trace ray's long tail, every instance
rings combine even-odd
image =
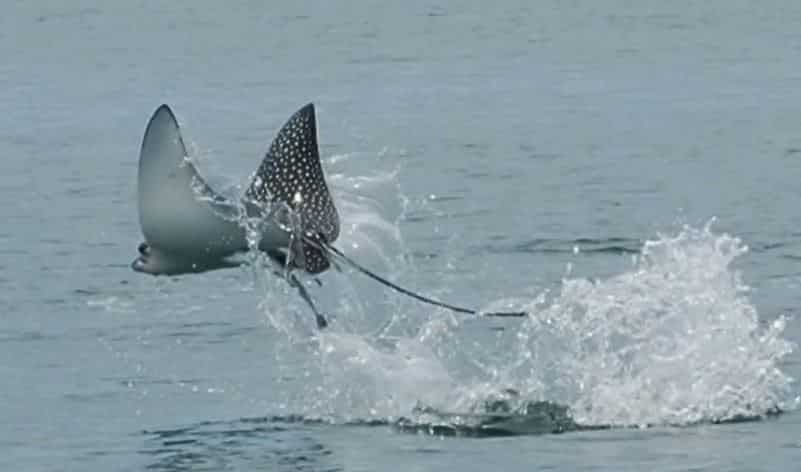
[[[341,251],[332,245],[327,243],[320,243],[309,238],[305,238],[308,243],[324,249],[332,256],[344,262],[359,272],[386,286],[391,289],[424,303],[440,307],[459,313],[491,317],[523,317],[528,316],[527,312],[520,311],[502,312],[483,312],[473,309],[462,307],[444,302],[425,296],[403,287],[387,279],[376,274],[347,256]]]

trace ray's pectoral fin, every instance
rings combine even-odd
[[[181,225],[187,217],[205,210],[206,203],[198,200],[198,193],[211,193],[210,189],[189,160],[179,126],[173,113],[167,105],[161,105],[154,113],[147,125],[140,152],[138,175],[138,206],[141,229],[147,241],[152,245],[162,245],[171,242],[173,229]]]
[[[161,105],[154,113],[147,125],[140,150],[137,185],[139,221],[146,243],[147,255],[140,248],[140,257],[134,264],[134,270],[156,274],[196,272],[203,268],[214,268],[231,266],[222,262],[223,257],[244,246],[243,232],[234,218],[225,218],[224,214],[231,212],[233,205],[223,197],[213,191],[200,175],[190,160],[175,116],[167,105]]]
[[[299,269],[313,275],[325,272],[331,265],[324,244],[336,240],[339,234],[339,217],[327,185],[320,160],[317,137],[315,110],[313,104],[308,104],[300,109],[284,124],[271,144],[245,195],[245,202],[251,212],[255,208],[261,210],[261,214],[274,219],[271,226],[281,228],[282,234],[274,238],[268,237],[262,240],[260,247],[279,265],[288,269]],[[328,324],[325,317],[319,312],[305,286],[290,272],[285,271],[284,276],[290,284],[297,289],[300,295],[313,311],[318,328],[324,328]],[[280,246],[275,241],[282,241]]]
[[[311,274],[321,273],[330,267],[327,252],[320,246],[315,247],[304,241],[306,237],[317,238],[328,243],[335,241],[339,234],[339,217],[326,183],[320,159],[317,138],[315,110],[313,104],[308,104],[296,112],[283,126],[272,143],[246,194],[247,200],[258,205],[288,207],[298,221],[300,228],[293,228],[305,237],[291,238],[290,247],[291,254],[289,263],[292,267],[301,269]]]
[[[302,259],[304,270],[312,274],[316,274],[321,273],[328,269],[331,265],[329,255],[324,249],[322,242],[324,241],[323,236],[318,233],[317,235],[308,234],[301,240],[297,241],[299,247],[295,250],[295,254],[302,253]]]

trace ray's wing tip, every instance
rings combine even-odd
[[[146,131],[151,129],[157,121],[160,124],[164,122],[163,120],[167,120],[168,123],[172,123],[173,127],[179,128],[178,121],[174,113],[167,103],[163,103],[156,108],[147,124]]]
[[[154,117],[159,115],[163,113],[167,114],[174,119],[175,119],[175,117],[174,113],[168,104],[164,103],[163,103],[157,107],[153,114]]]
[[[298,116],[305,117],[309,117],[313,123],[314,122],[315,116],[315,106],[313,102],[309,102],[309,103],[305,105],[298,110],[296,114]]]

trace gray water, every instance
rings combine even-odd
[[[0,314],[0,470],[346,470],[716,470],[797,470],[801,451],[797,344],[801,339],[801,189],[801,4],[792,1],[624,2],[285,2],[281,6],[252,2],[5,2],[0,20]],[[459,304],[487,309],[512,308],[531,312],[526,320],[471,319],[404,299],[350,271],[330,271],[312,291],[333,321],[327,334],[315,334],[307,309],[282,281],[256,266],[176,278],[152,278],[129,269],[141,239],[135,204],[138,149],[147,118],[164,101],[176,110],[194,159],[210,181],[233,192],[245,184],[282,122],[309,100],[317,105],[321,155],[343,222],[339,246],[354,258],[407,286]],[[547,400],[568,407],[572,420],[597,430],[547,434],[513,434],[480,438],[468,427],[452,438],[431,425],[458,426],[454,414],[481,414],[506,388],[520,392],[513,405]],[[400,419],[420,427],[413,434],[396,427]]]

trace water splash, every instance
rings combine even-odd
[[[738,238],[713,232],[710,224],[702,228],[687,227],[644,243],[628,271],[598,281],[570,277],[570,270],[555,295],[547,291],[521,305],[532,315],[515,334],[501,334],[495,339],[467,339],[461,319],[446,312],[421,310],[414,303],[398,298],[389,299],[367,281],[345,276],[327,276],[325,291],[336,298],[320,305],[335,308],[331,329],[317,335],[289,287],[271,274],[253,246],[253,273],[264,294],[261,307],[270,323],[287,336],[286,350],[301,348],[308,355],[302,366],[292,366],[304,372],[302,393],[282,403],[280,411],[347,421],[413,417],[415,410],[483,414],[500,398],[511,412],[526,411],[526,404],[555,401],[566,407],[577,424],[587,426],[683,425],[755,417],[798,407],[792,379],[779,368],[795,347],[783,337],[787,320],[782,316],[763,324],[734,263],[749,250]],[[380,271],[400,280],[412,270],[406,259],[387,255],[405,253],[397,222],[408,206],[397,186],[397,170],[353,178],[331,171],[330,180],[344,225],[338,245]],[[352,158],[346,154],[328,162],[333,168]],[[511,300],[498,300],[490,306],[507,308]],[[248,240],[258,241],[257,231]]]
[[[747,248],[735,237],[714,234],[708,225],[702,229],[685,227],[677,234],[646,242],[632,270],[606,280],[592,281],[580,279],[564,280],[561,293],[545,306],[529,306],[534,315],[518,334],[517,363],[497,376],[496,381],[517,387],[525,399],[557,399],[568,404],[576,421],[583,424],[628,425],[668,424],[689,424],[704,421],[723,421],[741,416],[758,416],[777,409],[795,408],[797,401],[791,399],[791,379],[779,369],[780,362],[793,351],[794,346],[782,337],[786,321],[782,316],[763,327],[738,271],[732,267],[734,260],[747,252]]]
[[[504,402],[506,410],[521,412],[534,402],[557,401],[569,409],[572,419],[581,427],[606,426],[680,425],[758,417],[797,407],[790,378],[779,367],[795,347],[783,338],[786,320],[783,316],[763,325],[748,297],[749,290],[732,264],[748,250],[737,237],[714,233],[708,225],[701,229],[686,227],[677,233],[646,242],[630,270],[605,280],[565,279],[558,295],[536,299],[527,308],[533,315],[516,335],[516,345],[506,356],[484,351],[481,359],[460,359],[461,363],[480,363],[486,377],[464,376],[454,364],[453,351],[461,342],[455,332],[456,320],[444,313],[437,313],[411,337],[375,338],[333,332],[319,337],[319,359],[323,380],[317,395],[309,396],[309,412],[343,418],[395,418],[434,411],[493,415],[489,406]],[[476,356],[476,349],[463,349],[462,354]]]

